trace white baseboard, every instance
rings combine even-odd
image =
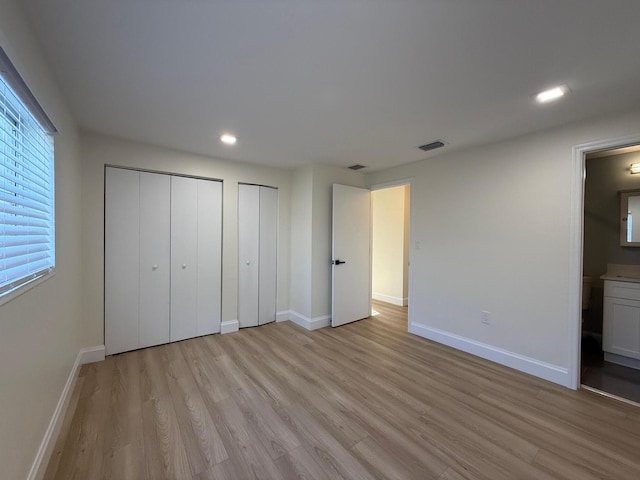
[[[276,313],[276,322],[281,322],[289,320],[290,312],[289,310],[285,311],[281,311]]]
[[[314,330],[330,326],[331,324],[331,315],[326,315],[312,318],[310,323],[311,323],[309,330]]]
[[[100,346],[84,348],[80,350],[72,367],[64,387],[49,424],[47,428],[27,478],[27,480],[42,480],[44,476],[57,439],[60,432],[77,379],[81,366],[85,364],[104,360],[105,356],[105,346]]]
[[[604,360],[608,362],[627,367],[636,369],[640,369],[640,360],[620,355],[607,352],[604,352]]]
[[[81,349],[79,355],[81,355],[80,365],[104,361],[105,357],[105,345],[99,345],[101,346],[89,347]]]
[[[378,293],[372,293],[372,298],[375,300],[381,301],[395,305],[399,306],[403,306],[403,307],[408,305],[408,298],[404,298],[389,296],[384,294]]]
[[[220,333],[223,334],[231,333],[236,332],[239,330],[239,324],[238,320],[228,320],[230,321],[225,321],[221,322],[221,329]]]
[[[300,326],[310,331],[315,330],[329,326],[331,323],[331,315],[326,315],[313,318],[310,318],[300,314],[292,310],[288,310],[288,319]]]
[[[544,362],[480,342],[448,332],[417,323],[411,323],[408,332],[457,349],[500,364],[532,375],[566,387],[571,389],[571,384],[567,368],[562,367]]]

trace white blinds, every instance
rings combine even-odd
[[[43,128],[14,92],[4,78],[0,75],[0,296],[49,272],[55,264],[54,197],[54,185],[53,138]]]

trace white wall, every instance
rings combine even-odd
[[[403,299],[407,300],[406,306],[407,305],[409,292],[409,279],[410,255],[409,257],[410,249],[410,235],[411,223],[410,216],[411,208],[410,210],[411,185],[405,185],[404,192],[404,248],[403,253],[404,257],[403,274]]]
[[[45,60],[17,1],[0,0],[0,44],[59,131],[55,141],[56,235],[56,275],[0,307],[0,477],[8,479],[21,479],[26,478],[80,348],[87,345],[81,335],[81,270],[79,252],[81,248],[80,213],[80,168],[77,150],[77,134],[75,125],[49,71]]]
[[[313,168],[309,166],[295,170],[293,176],[291,194],[291,293],[291,310],[307,318],[311,318],[311,301],[312,295],[311,288],[312,230],[312,202],[313,180]]]
[[[105,164],[220,179],[224,180],[223,187],[223,244],[222,321],[237,320],[237,182],[261,184],[279,188],[278,275],[277,311],[289,309],[289,285],[290,267],[289,263],[290,227],[291,171],[210,158],[122,140],[90,133],[82,132],[80,140],[82,159],[83,247],[82,252],[83,268],[85,335],[92,344],[103,344],[104,253],[103,248],[104,224],[104,168]]]
[[[406,305],[406,290],[405,277],[407,273],[408,247],[405,236],[405,204],[407,187],[403,186],[388,188],[372,191],[372,298],[399,305]]]
[[[445,154],[420,162],[367,175],[367,182],[371,185],[413,177],[413,240],[421,243],[421,250],[413,250],[410,330],[414,332],[569,386],[568,374],[570,345],[569,324],[577,320],[569,317],[570,305],[578,300],[570,298],[569,289],[572,146],[582,143],[633,134],[640,131],[640,111],[572,125],[451,154]],[[492,325],[485,325],[480,322],[481,310],[491,311]]]

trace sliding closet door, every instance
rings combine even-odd
[[[140,250],[139,275],[139,348],[170,342],[170,181],[171,177],[163,174],[140,172],[140,209],[139,238]]]
[[[221,280],[222,240],[222,182],[199,179],[197,183],[197,305],[197,335],[205,335],[220,332],[221,314],[221,293],[222,289]]]
[[[171,324],[170,341],[177,341],[192,337],[197,336],[197,257],[198,207],[197,180],[192,178],[172,176],[171,181],[171,306]]]
[[[113,168],[106,168],[105,175],[105,340],[106,354],[109,355],[138,348],[139,278],[139,190],[140,173],[136,171]]]
[[[277,222],[278,190],[273,188],[260,186],[259,227],[259,303],[258,321],[259,325],[275,321],[276,313],[277,255]]]
[[[259,248],[260,191],[259,186],[239,184],[238,189],[238,274],[239,278],[238,287],[238,319],[240,328],[253,326],[257,326],[258,322]]]

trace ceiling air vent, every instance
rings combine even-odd
[[[440,140],[438,140],[418,147],[420,149],[424,151],[430,151],[439,148],[443,147],[445,144]]]
[[[353,165],[346,168],[348,168],[355,171],[358,170],[365,168],[367,168],[366,166],[358,164]]]

